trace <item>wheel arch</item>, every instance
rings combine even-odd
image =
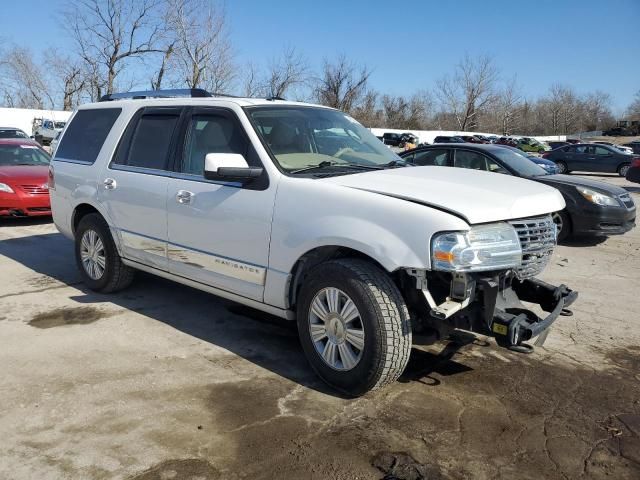
[[[90,202],[84,201],[77,204],[72,210],[70,222],[73,236],[75,234],[77,227],[81,219],[88,214],[95,213],[101,216],[105,221],[109,227],[110,231],[118,252],[121,256],[122,254],[119,235],[112,228],[112,223],[109,217],[100,206]]]
[[[290,282],[287,291],[287,302],[290,308],[294,308],[297,300],[298,294],[306,276],[314,267],[328,260],[339,258],[357,258],[365,260],[377,266],[381,270],[385,272],[390,273],[380,262],[368,254],[353,248],[340,245],[328,245],[316,247],[304,253],[294,264],[290,273]]]

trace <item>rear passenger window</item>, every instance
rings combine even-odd
[[[454,163],[455,167],[472,169],[479,170],[488,170],[487,164],[487,160],[485,156],[479,153],[470,151],[462,150],[457,150],[455,153],[455,159]]]
[[[167,169],[169,154],[169,148],[172,140],[173,134],[179,119],[179,115],[177,114],[143,114],[139,119],[131,138],[129,149],[126,155],[118,156],[116,163],[124,165],[148,169],[163,170]]]
[[[74,116],[71,122],[67,127],[61,142],[57,148],[55,157],[58,159],[72,160],[89,164],[93,164],[97,157],[108,134],[121,112],[121,108],[103,108],[105,109],[82,110],[78,111]]]

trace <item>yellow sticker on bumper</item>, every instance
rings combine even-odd
[[[492,328],[495,333],[502,335],[507,335],[508,333],[508,327],[505,325],[494,323]]]

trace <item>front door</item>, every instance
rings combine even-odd
[[[185,133],[175,175],[170,180],[167,196],[168,226],[168,255],[170,272],[218,288],[262,302],[268,262],[272,215],[276,189],[270,182],[265,171],[262,176],[247,184],[206,180],[203,175],[205,155],[209,153],[234,153],[243,155],[250,166],[263,167],[234,111],[225,108],[197,107],[188,114]]]
[[[115,226],[114,234],[118,237],[125,258],[159,269],[167,270],[166,246],[167,232],[167,222],[166,203],[172,157],[177,135],[177,130],[182,108],[144,108],[135,114],[126,130],[111,164],[103,170],[99,192],[99,196]]]

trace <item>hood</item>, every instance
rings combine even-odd
[[[566,185],[570,185],[578,187],[584,187],[594,189],[603,193],[616,196],[626,193],[628,191],[619,186],[596,180],[593,180],[586,178],[560,174],[553,174],[555,175],[550,175],[535,177],[535,180],[553,186],[559,184]]]
[[[408,167],[375,171],[327,178],[317,180],[419,203],[450,212],[473,224],[514,219],[546,214],[561,210],[565,207],[564,199],[558,190],[532,181],[502,174],[457,168],[426,166],[424,167]]]
[[[28,166],[0,166],[0,182],[4,183],[19,184],[46,184],[48,180],[48,166]]]

